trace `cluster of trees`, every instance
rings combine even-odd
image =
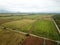
[[[53,18],[57,24],[60,29],[60,14],[57,14],[53,16]]]

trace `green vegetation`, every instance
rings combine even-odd
[[[10,19],[13,21],[9,21],[4,23],[0,25],[1,26],[11,29],[25,32],[30,33],[37,35],[41,37],[44,37],[55,40],[60,40],[59,37],[60,39],[60,37],[56,28],[52,20],[51,21],[51,16],[49,15],[22,15],[24,16],[20,15],[21,16],[14,16],[6,17],[5,15],[5,18],[9,20]],[[3,19],[3,15],[1,18]]]
[[[27,32],[29,31],[26,31],[30,29],[32,24],[35,20],[22,19],[23,20],[14,21],[2,24],[1,26],[13,29],[17,30],[15,29]]]
[[[34,27],[32,29],[32,33],[39,36],[49,38],[55,40],[60,40],[59,38],[60,38],[56,28],[53,22],[48,20],[38,20],[37,22],[36,20]]]
[[[53,18],[57,24],[60,29],[60,14],[56,14],[58,15],[54,15]]]

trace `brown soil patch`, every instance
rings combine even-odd
[[[49,40],[45,40],[45,44],[44,41],[44,40],[45,39],[36,37],[30,36],[28,36],[25,40],[22,45],[57,45],[57,42],[56,42]]]
[[[43,40],[44,39],[40,38],[29,36],[23,43],[22,45],[43,45]]]
[[[57,43],[49,40],[46,40],[46,45],[57,45]]]
[[[51,17],[49,16],[43,16],[42,19],[45,20],[51,20]]]

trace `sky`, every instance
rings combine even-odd
[[[60,13],[60,0],[0,0],[0,9],[12,11],[17,12],[45,12],[50,13],[48,12],[53,13],[51,12],[55,13],[53,12],[58,13]]]

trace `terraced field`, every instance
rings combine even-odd
[[[28,16],[24,17],[23,18],[23,19],[15,21],[9,22],[8,22],[1,24],[1,26],[15,30],[17,30],[25,32],[34,34],[41,37],[45,37],[53,40],[60,40],[59,37],[60,39],[60,37],[56,28],[51,18],[49,17],[51,16],[35,16],[37,17],[33,16],[30,17]]]

